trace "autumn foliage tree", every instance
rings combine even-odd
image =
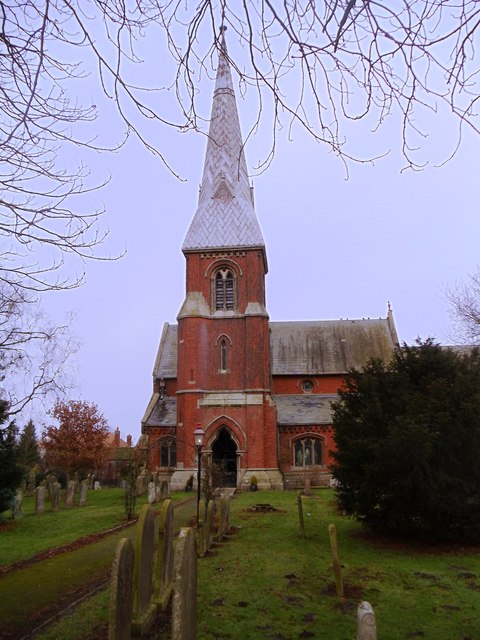
[[[83,401],[69,400],[71,401],[58,401],[50,414],[60,423],[58,427],[48,426],[43,433],[42,439],[47,467],[61,469],[71,473],[76,473],[83,477],[103,465],[107,456],[106,437],[109,431],[106,418],[100,413],[96,404]]]

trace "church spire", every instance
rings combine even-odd
[[[222,29],[218,64],[201,188],[197,209],[183,243],[183,251],[245,247],[264,247],[264,241],[255,213],[243,148],[243,143],[230,67],[228,60],[224,33]]]

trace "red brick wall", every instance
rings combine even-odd
[[[272,392],[275,394],[298,394],[302,393],[301,384],[304,380],[311,380],[314,385],[312,393],[331,394],[336,394],[338,390],[343,384],[343,375],[322,375],[318,376],[298,375],[275,375],[272,381]]]

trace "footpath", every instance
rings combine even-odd
[[[115,551],[118,541],[125,536],[134,539],[136,532],[136,524],[132,524],[95,542],[83,545],[72,550],[39,561],[33,564],[20,568],[0,577],[0,640],[18,640],[23,638],[44,621],[66,608],[70,604],[105,584],[109,579]],[[174,516],[175,530],[187,525],[196,513],[196,498],[192,497],[174,505]]]

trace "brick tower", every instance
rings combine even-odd
[[[268,316],[265,306],[265,278],[267,263],[265,246],[254,208],[253,195],[249,182],[235,97],[223,34],[219,58],[206,154],[198,206],[182,246],[186,261],[186,296],[178,315],[176,402],[176,470],[171,478],[172,488],[183,488],[186,480],[196,468],[193,431],[199,424],[206,432],[204,455],[222,469],[224,485],[242,487],[254,473],[261,488],[283,487],[277,461],[276,412],[271,396],[270,354]]]

